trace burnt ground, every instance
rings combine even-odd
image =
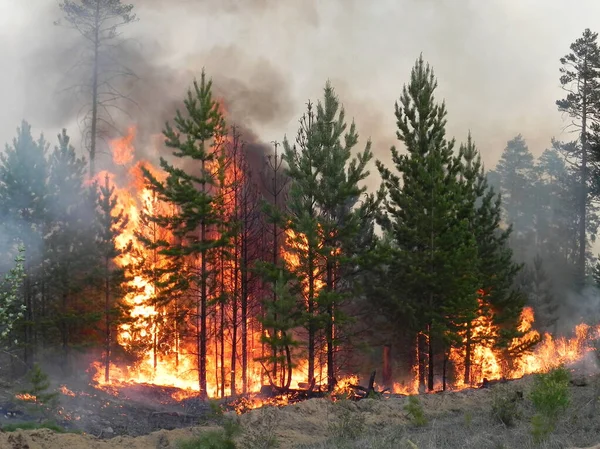
[[[148,385],[125,386],[107,391],[95,388],[90,385],[80,385],[77,389],[71,385],[66,388],[55,388],[57,404],[51,410],[17,399],[15,395],[20,389],[5,382],[0,384],[0,427],[11,426],[24,423],[50,421],[69,431],[80,431],[101,438],[109,438],[119,435],[138,436],[148,434],[156,430],[183,428],[210,422],[216,413],[210,403],[192,397],[181,401],[174,400],[172,395],[182,390]]]
[[[277,441],[280,448],[315,449],[435,449],[457,449],[562,448],[587,447],[600,443],[600,376],[573,377],[570,389],[571,402],[549,440],[541,444],[534,442],[531,431],[531,421],[534,411],[529,397],[533,381],[531,376],[506,383],[495,383],[488,388],[420,395],[419,399],[426,421],[424,425],[418,425],[407,410],[408,398],[402,396],[354,401],[345,400],[333,402],[329,399],[312,399],[283,407],[266,407],[238,416],[244,433],[238,439],[238,447],[251,449],[276,447],[267,442]],[[211,404],[192,398],[178,402],[172,398],[174,389],[140,385],[120,388],[116,396],[86,385],[76,388],[70,384],[72,393],[61,394],[55,422],[68,429],[83,431],[86,435],[58,434],[46,429],[0,433],[0,448],[59,449],[113,449],[125,447],[135,449],[177,449],[179,440],[193,437],[219,426]],[[12,399],[15,389],[7,384],[0,384],[1,426],[40,419],[39,415],[30,414],[25,405]],[[492,405],[498,393],[511,395],[516,401],[514,424],[506,426],[494,415]],[[16,416],[6,416],[8,410],[18,412]]]

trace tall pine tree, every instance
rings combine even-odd
[[[418,337],[419,384],[422,389],[425,383],[425,370],[427,366],[427,386],[430,391],[434,388],[434,361],[439,352],[446,353],[452,331],[449,327],[448,316],[464,314],[465,301],[470,308],[475,305],[474,267],[472,261],[476,255],[475,241],[466,220],[459,216],[459,205],[464,201],[459,181],[460,165],[453,153],[454,141],[448,141],[445,136],[446,114],[445,104],[437,104],[433,95],[437,85],[432,69],[420,57],[412,70],[410,83],[404,87],[399,103],[396,102],[397,138],[405,144],[407,154],[402,154],[394,147],[390,150],[397,174],[378,161],[377,165],[388,194],[386,209],[388,219],[381,222],[393,236],[396,249],[394,268],[399,274],[396,289],[403,289],[415,313]]]
[[[290,146],[288,140],[284,141],[284,158],[288,165],[288,174],[291,179],[290,198],[291,226],[304,235],[300,229],[303,223],[307,224],[315,245],[314,251],[316,263],[322,273],[316,299],[320,325],[324,329],[327,360],[327,382],[329,391],[333,391],[336,381],[336,335],[344,322],[343,302],[356,284],[355,271],[360,250],[355,244],[363,230],[364,223],[373,223],[376,207],[375,197],[365,195],[366,188],[360,185],[369,174],[366,167],[372,156],[370,140],[363,151],[353,156],[353,150],[359,141],[354,122],[349,128],[345,120],[345,112],[329,82],[324,88],[324,100],[316,104],[316,113],[309,106],[307,128],[301,128],[300,141],[305,143],[304,147]],[[313,220],[302,215],[314,213]]]
[[[578,207],[577,219],[578,225],[578,251],[577,266],[578,270],[577,281],[579,288],[583,286],[586,276],[586,269],[588,233],[587,221],[592,179],[590,175],[590,139],[592,130],[600,131],[598,127],[600,116],[600,107],[598,93],[600,89],[600,50],[597,40],[597,34],[586,29],[581,36],[570,46],[571,52],[561,59],[560,82],[566,93],[566,97],[556,102],[559,111],[568,115],[574,130],[578,135],[576,140],[570,143],[562,143],[556,142],[556,145],[574,165],[577,172],[578,185],[576,203]]]
[[[164,131],[166,146],[173,149],[172,156],[180,159],[182,164],[177,166],[161,157],[160,164],[167,175],[165,182],[161,182],[146,169],[144,175],[150,188],[157,193],[159,200],[172,204],[176,209],[172,215],[160,214],[151,219],[174,234],[175,242],[164,242],[160,251],[168,256],[188,258],[193,263],[191,272],[187,273],[189,281],[199,294],[196,300],[196,340],[198,379],[201,397],[207,397],[207,371],[208,309],[215,292],[211,292],[210,285],[217,272],[215,261],[221,248],[229,244],[230,236],[215,230],[224,228],[223,215],[218,209],[218,174],[214,171],[225,128],[225,122],[218,103],[212,97],[212,83],[202,71],[200,82],[195,81],[184,102],[187,115],[178,111],[174,120],[175,128],[168,123]]]

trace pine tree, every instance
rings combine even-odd
[[[87,188],[84,183],[86,163],[85,159],[77,157],[65,129],[58,137],[59,144],[49,156],[48,165],[48,190],[44,246],[46,289],[53,301],[46,307],[53,312],[49,315],[59,330],[64,359],[63,369],[68,369],[70,347],[75,340],[79,345],[86,342],[79,336],[76,331],[90,325],[95,321],[95,312],[78,299],[90,293],[87,289],[89,279],[98,262],[93,257],[96,234],[92,225],[94,216],[94,206],[86,192]]]
[[[212,232],[223,225],[221,212],[217,209],[218,180],[214,170],[215,160],[222,141],[225,123],[217,102],[213,100],[211,90],[212,82],[202,73],[200,82],[195,81],[184,102],[187,113],[187,117],[178,111],[175,120],[175,129],[168,122],[164,131],[167,147],[172,148],[172,155],[184,162],[195,162],[186,170],[173,165],[161,157],[160,164],[167,176],[166,181],[161,182],[145,168],[144,175],[150,188],[157,193],[159,200],[172,204],[176,209],[173,215],[157,215],[152,218],[156,223],[172,232],[176,239],[174,243],[163,242],[161,250],[163,254],[175,257],[185,256],[195,264],[191,273],[186,273],[191,284],[198,289],[199,294],[196,303],[196,343],[200,394],[207,398],[207,347],[208,335],[207,331],[208,307],[211,299],[210,282],[214,278],[217,268],[214,264],[217,254],[230,240],[230,234]]]
[[[514,286],[515,278],[522,267],[512,261],[512,251],[508,245],[512,227],[501,229],[501,199],[489,185],[477,148],[469,135],[467,143],[461,147],[461,179],[464,190],[465,202],[464,217],[469,221],[469,228],[477,243],[477,285],[479,297],[474,316],[472,306],[465,308],[467,313],[463,328],[465,355],[465,367],[464,384],[471,384],[471,346],[475,344],[496,347],[502,347],[508,343],[512,337],[518,336],[516,329],[524,302],[524,296]],[[473,319],[484,317],[504,330],[500,336],[479,333],[476,340],[472,333]]]
[[[273,266],[270,262],[259,264],[256,268],[259,273],[272,284],[271,289],[277,296],[277,301],[272,301],[269,296],[263,300],[264,317],[261,318],[261,323],[267,331],[261,336],[261,340],[273,350],[268,355],[256,359],[262,363],[266,363],[270,366],[279,366],[281,374],[279,379],[271,374],[271,370],[265,370],[272,384],[286,390],[290,388],[293,370],[296,366],[294,354],[294,349],[300,345],[300,341],[294,339],[293,330],[301,325],[304,311],[303,304],[299,299],[303,296],[295,290],[300,284],[293,274],[284,267]]]
[[[118,210],[118,199],[115,193],[115,187],[109,184],[109,179],[107,174],[103,184],[99,186],[98,191],[97,224],[98,228],[97,247],[100,263],[98,277],[99,287],[102,295],[104,328],[104,382],[110,382],[110,367],[114,345],[114,328],[123,321],[127,311],[122,301],[126,292],[124,286],[127,280],[125,268],[117,265],[116,261],[123,253],[131,250],[131,243],[124,248],[118,245],[117,239],[127,227],[128,219],[123,210]]]
[[[303,145],[292,146],[284,139],[284,159],[288,165],[287,173],[291,180],[290,197],[291,228],[299,235],[306,236],[308,251],[305,255],[308,271],[302,270],[304,274],[315,273],[314,285],[307,285],[314,290],[309,300],[314,302],[313,310],[309,310],[309,330],[315,316],[318,321],[317,328],[323,328],[326,348],[328,390],[332,391],[335,385],[336,362],[335,355],[337,342],[334,337],[337,331],[344,324],[343,303],[352,288],[356,254],[350,253],[358,250],[354,244],[364,222],[373,222],[376,207],[374,198],[365,195],[366,188],[359,185],[368,175],[366,166],[372,157],[369,140],[363,151],[353,156],[353,148],[358,144],[358,136],[354,123],[348,126],[345,120],[345,113],[330,83],[326,83],[324,91],[324,100],[316,104],[316,111],[309,105],[305,126],[300,129],[298,143]]]
[[[24,244],[27,256],[25,267],[26,275],[22,292],[24,304],[26,308],[22,330],[24,334],[21,340],[24,348],[24,362],[32,367],[34,334],[36,331],[34,318],[38,316],[38,305],[35,300],[40,285],[37,281],[42,261],[43,238],[47,192],[46,184],[47,174],[46,156],[48,145],[42,135],[36,142],[32,137],[30,125],[24,121],[18,131],[18,135],[0,156],[0,213],[2,217],[2,251],[11,258],[19,244]]]
[[[597,34],[586,29],[581,36],[570,46],[571,52],[561,59],[560,82],[566,93],[566,97],[556,102],[560,112],[569,115],[574,131],[578,133],[577,140],[570,143],[555,143],[576,168],[579,183],[577,191],[578,219],[578,256],[577,260],[579,289],[583,285],[586,275],[588,228],[587,223],[591,181],[590,168],[591,149],[589,144],[590,136],[592,130],[600,131],[598,124],[600,117],[600,107],[598,94],[600,87],[600,49],[597,42]]]
[[[278,299],[278,291],[275,287],[278,280],[280,269],[283,265],[280,253],[285,241],[286,215],[285,211],[289,185],[290,180],[284,169],[284,160],[279,151],[279,143],[274,141],[274,149],[272,154],[266,155],[263,170],[261,174],[264,191],[261,207],[267,226],[266,230],[270,241],[270,253],[268,257],[270,269],[264,266],[260,270],[261,274],[268,283],[271,291],[272,308],[275,312],[270,320],[277,322],[278,316],[276,312],[278,308],[275,304]],[[277,377],[280,357],[278,352],[282,349],[287,353],[290,349],[277,346],[271,346],[272,360],[271,364],[273,376]],[[285,379],[291,377],[291,366],[281,366],[281,378]],[[270,340],[274,343],[286,341],[284,339]],[[275,332],[274,327],[271,332]]]
[[[117,84],[118,78],[131,78],[135,76],[132,71],[117,61],[116,52],[120,34],[118,30],[125,25],[136,21],[136,16],[132,13],[133,5],[129,4],[124,4],[119,0],[63,0],[59,5],[65,19],[71,27],[82,35],[84,51],[73,68],[87,67],[92,73],[83,73],[81,84],[74,87],[83,94],[90,97],[91,110],[87,112],[83,119],[86,129],[85,137],[89,146],[90,178],[94,176],[98,140],[101,124],[111,125],[111,115],[107,111],[111,108],[118,107],[117,101],[127,99],[127,97]]]
[[[500,182],[500,190],[503,206],[506,213],[505,222],[513,226],[514,231],[511,239],[515,241],[512,246],[520,249],[518,256],[523,261],[528,255],[524,252],[533,245],[533,225],[534,221],[533,210],[534,159],[522,136],[518,135],[508,142],[496,167]]]
[[[457,317],[465,312],[465,301],[470,306],[474,305],[476,290],[473,285],[473,268],[471,260],[476,256],[475,242],[466,220],[459,216],[459,205],[464,202],[459,181],[460,166],[453,153],[454,141],[448,141],[445,136],[446,112],[445,105],[436,103],[433,95],[437,85],[432,69],[420,57],[412,70],[410,83],[403,88],[400,103],[396,103],[397,136],[406,146],[407,154],[400,154],[394,146],[391,151],[397,175],[378,161],[377,165],[388,194],[386,208],[388,219],[382,222],[393,236],[397,250],[393,269],[399,272],[397,289],[403,289],[415,313],[418,336],[419,382],[422,389],[425,382],[425,368],[427,360],[427,386],[430,391],[434,386],[434,361],[439,345],[446,351],[452,332],[447,319],[448,314]]]

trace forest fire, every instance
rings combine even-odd
[[[144,183],[143,167],[161,181],[165,176],[148,162],[135,162],[135,127],[130,127],[128,135],[111,143],[114,165],[126,169],[126,176],[118,177],[115,173],[101,172],[95,177],[99,183],[106,182],[114,187],[120,207],[129,218],[127,226],[118,237],[118,247],[129,248],[116,259],[119,266],[127,269],[133,274],[127,280],[124,301],[128,307],[128,317],[118,328],[116,342],[134,357],[131,363],[111,361],[108,379],[101,360],[93,363],[94,380],[99,387],[113,392],[121,385],[142,384],[178,388],[172,395],[174,400],[180,401],[199,394],[197,355],[186,331],[189,326],[189,303],[183,297],[167,305],[160,302],[160,289],[169,268],[167,259],[156,250],[148,250],[139,239],[172,241],[175,237],[146,218],[159,211],[168,214],[170,206],[161,202]],[[593,329],[585,325],[579,325],[573,338],[554,338],[548,334],[541,336],[534,328],[534,310],[528,307],[523,310],[519,330],[525,335],[513,341],[507,351],[501,354],[485,344],[486,338],[498,332],[487,317],[481,316],[472,323],[470,337],[470,379],[465,378],[466,336],[465,345],[453,348],[447,357],[454,368],[453,381],[448,380],[447,389],[460,389],[479,385],[486,379],[516,378],[563,364],[572,364],[582,359],[593,349],[593,340],[600,337],[600,328]],[[241,393],[258,393],[270,377],[260,359],[264,358],[265,348],[261,341],[261,334],[269,335],[269,331],[248,317],[247,336],[251,356],[246,361],[247,378],[231,370],[239,361],[239,348],[233,353],[231,330],[228,336],[218,335],[217,324],[226,327],[226,322],[233,322],[238,311],[217,301],[211,317],[211,334],[208,354],[207,393],[211,398]],[[223,170],[222,183],[228,214],[234,214],[236,198],[229,186],[244,176],[237,160],[220,167],[218,157],[214,163],[214,170]],[[300,256],[308,245],[305,237],[287,228],[284,246],[295,250],[284,251],[281,256],[292,267],[301,264]],[[225,285],[232,291],[240,289],[235,258],[221,262],[219,269]],[[279,399],[250,396],[235,408],[246,410],[270,403],[282,406],[288,402],[287,395],[281,395]],[[307,361],[303,359],[293,368],[290,387],[308,386]],[[419,386],[415,367],[413,367],[414,378],[407,383],[394,383],[390,390],[397,394],[416,394]],[[357,376],[339,377],[334,394],[359,383]],[[327,361],[317,356],[314,369],[316,379],[323,379],[327,370]],[[315,294],[326,285],[319,271],[314,268]],[[513,357],[510,352],[524,346],[534,346],[532,350]],[[242,332],[241,324],[236,323],[238,337]],[[435,389],[442,389],[438,378]],[[301,288],[306,292],[309,286],[304,283]],[[321,389],[319,380],[315,389]]]

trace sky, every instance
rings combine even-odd
[[[463,142],[470,130],[488,168],[494,166],[507,141],[521,132],[535,156],[550,146],[550,138],[570,139],[563,129],[566,123],[554,104],[563,95],[559,83],[559,59],[569,52],[569,46],[586,28],[597,29],[593,18],[600,17],[600,1],[578,0],[576,8],[560,0],[149,0],[134,1],[139,21],[129,26],[124,34],[135,42],[142,86],[135,93],[146,106],[131,113],[132,122],[156,119],[157,134],[164,117],[172,116],[173,102],[183,99],[186,89],[204,66],[226,100],[233,119],[247,126],[264,142],[281,141],[286,134],[293,140],[307,101],[320,99],[326,80],[331,80],[349,117],[355,119],[362,142],[371,136],[375,157],[389,161],[389,147],[396,143],[394,107],[419,53],[432,65],[439,82],[437,98],[447,102],[449,135]],[[58,0],[0,0],[0,143],[11,141],[22,118],[30,121],[36,133],[44,132],[51,141],[63,126],[78,134],[75,101],[62,91],[73,56],[77,36],[72,30],[52,25],[59,15]]]

